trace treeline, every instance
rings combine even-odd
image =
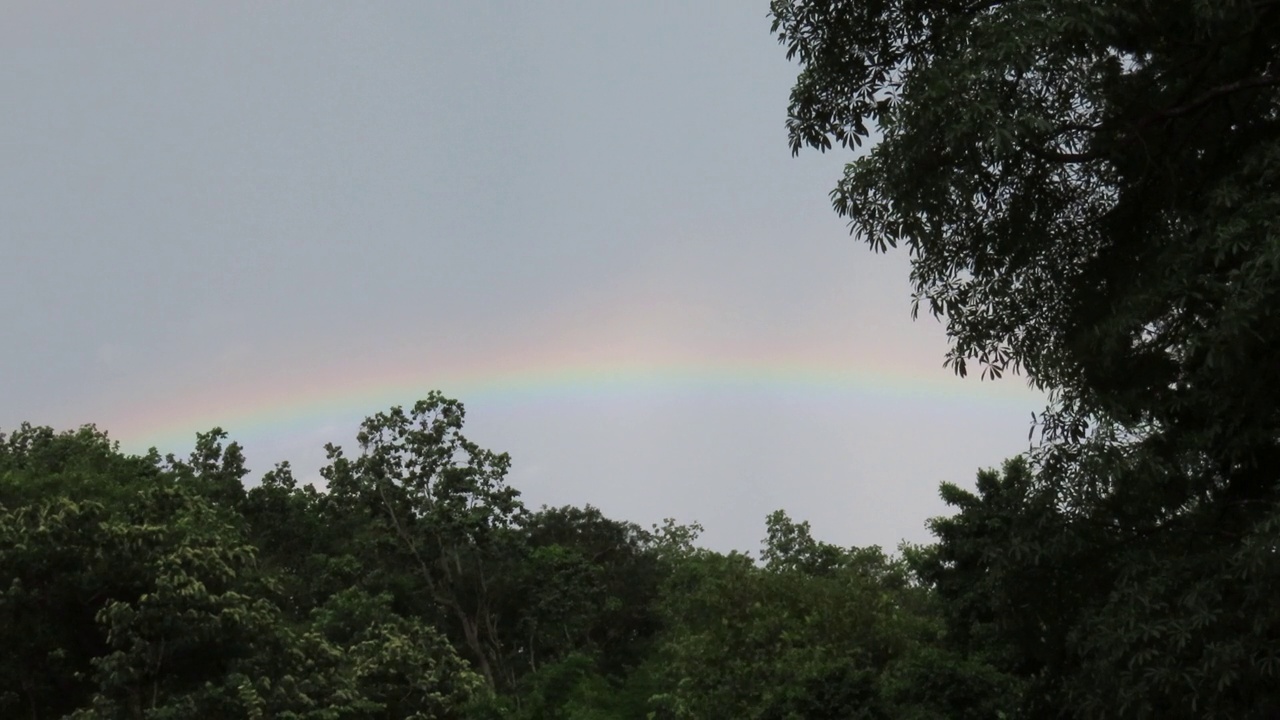
[[[509,457],[480,448],[462,435],[463,407],[434,394],[408,411],[394,408],[363,423],[354,454],[329,445],[325,492],[297,483],[284,463],[247,489],[242,451],[220,431],[203,434],[190,458],[127,456],[93,427],[66,433],[28,425],[0,437],[0,683],[0,716],[19,718],[371,718],[990,718],[1009,701],[1016,681],[990,664],[950,646],[943,600],[918,575],[938,551],[914,548],[897,558],[874,548],[842,548],[821,542],[781,511],[769,516],[760,557],[712,552],[696,545],[699,527],[671,522],[649,529],[606,517],[593,507],[527,508],[504,478]]]
[[[201,435],[190,457],[127,456],[94,427],[63,433],[25,425],[0,440],[0,717],[98,719],[236,718],[367,719],[841,718],[921,720],[1058,717],[1175,717],[1272,718],[1280,704],[1280,603],[1280,512],[1274,503],[1225,508],[1206,503],[1141,534],[1122,523],[1125,506],[1071,504],[1023,458],[979,474],[975,493],[944,484],[943,497],[959,512],[930,522],[938,542],[888,555],[877,548],[844,548],[821,542],[781,511],[768,516],[760,555],[714,552],[697,546],[699,527],[671,522],[647,530],[589,507],[527,509],[505,478],[509,460],[465,439],[461,404],[434,394],[408,411],[397,408],[364,421],[354,454],[329,445],[325,492],[297,483],[284,463],[247,488],[242,450],[219,430]]]

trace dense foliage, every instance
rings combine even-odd
[[[946,704],[974,697],[982,708],[1000,702],[1000,673],[936,646],[944,615],[901,561],[878,551],[826,546],[780,512],[770,518],[762,561],[697,548],[698,527],[669,523],[651,530],[609,519],[593,507],[527,509],[505,479],[509,458],[483,449],[462,436],[463,407],[436,394],[408,410],[394,408],[363,423],[355,455],[330,445],[325,491],[300,486],[283,464],[246,489],[243,454],[220,430],[202,435],[189,459],[126,456],[93,427],[62,433],[27,425],[0,437],[0,638],[0,716],[33,718],[306,718],[682,718],[921,717],[968,717]],[[925,676],[946,691],[923,699],[911,688]]]
[[[924,576],[947,606],[953,642],[972,657],[990,657],[1022,681],[1021,711],[1028,717],[1262,718],[1280,715],[1280,617],[1272,594],[1280,573],[1280,212],[1280,4],[1263,0],[1119,0],[869,1],[773,0],[773,30],[802,69],[790,100],[791,148],[874,145],[849,165],[831,198],[856,235],[880,251],[903,244],[911,254],[916,302],[944,320],[952,343],[948,360],[961,375],[975,360],[989,377],[1017,368],[1054,399],[1041,421],[1042,443],[1030,459],[981,476],[976,495],[950,486],[943,494],[961,513],[935,523],[940,545],[928,552]]]

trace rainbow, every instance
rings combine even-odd
[[[521,358],[519,362],[479,362],[460,366],[431,368],[427,362],[396,367],[333,368],[271,378],[246,378],[239,382],[217,382],[218,389],[192,391],[143,408],[112,422],[112,436],[131,452],[189,446],[196,433],[219,425],[240,442],[268,435],[314,433],[321,426],[338,431],[325,439],[340,443],[353,436],[359,419],[394,405],[410,405],[434,389],[464,402],[469,408],[542,403],[632,402],[655,398],[679,399],[712,396],[759,396],[806,401],[847,401],[853,398],[877,399],[889,403],[920,403],[1035,410],[1043,406],[1045,398],[1016,376],[995,382],[957,378],[947,369],[893,364],[882,358],[739,357],[734,359],[674,356],[659,360]]]

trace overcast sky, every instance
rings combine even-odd
[[[703,523],[711,547],[757,549],[766,513],[783,507],[831,543],[886,545],[928,539],[923,522],[941,511],[938,482],[971,484],[974,473],[1026,448],[1030,414],[1043,404],[1018,381],[955,380],[942,365],[946,337],[933,319],[910,322],[906,255],[876,256],[849,236],[827,199],[848,154],[790,156],[783,120],[794,73],[769,31],[765,2],[219,2],[6,3],[0,17],[0,430],[26,420],[68,429],[92,421],[132,450],[188,451],[194,431],[220,425],[244,445],[255,477],[283,459],[314,479],[326,440],[350,447],[361,416],[437,388],[467,403],[470,439],[513,455],[512,482],[531,504],[590,504],[646,526],[668,516]]]

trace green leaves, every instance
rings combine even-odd
[[[696,553],[676,562],[661,605],[667,625],[658,653],[668,689],[654,702],[673,717],[810,718],[990,717],[965,713],[989,711],[1002,697],[988,697],[967,709],[959,701],[996,686],[999,673],[977,661],[968,662],[929,649],[941,631],[940,620],[924,589],[911,583],[903,561],[887,557],[877,548],[840,548],[812,539],[807,523],[794,523],[780,510],[769,517],[763,568],[743,554]],[[929,674],[938,693],[924,698],[907,684]],[[950,667],[945,680],[937,673],[939,664]]]
[[[945,319],[951,344],[946,363],[963,376],[975,361],[985,379],[1016,369],[1053,398],[1033,460],[979,476],[977,495],[944,486],[944,497],[961,512],[933,524],[940,545],[919,555],[919,570],[947,601],[952,643],[965,654],[997,657],[1002,668],[1026,679],[1023,711],[1031,718],[1059,712],[1080,717],[1261,717],[1277,706],[1270,677],[1248,669],[1277,634],[1280,618],[1254,605],[1247,588],[1270,584],[1280,562],[1269,537],[1280,469],[1280,276],[1276,250],[1280,144],[1280,11],[1270,3],[1180,1],[1158,5],[1077,0],[980,2],[777,0],[771,4],[775,34],[801,66],[787,114],[791,148],[849,146],[878,133],[879,142],[848,165],[831,198],[855,235],[879,252],[903,244],[911,254],[915,306]]]
[[[356,552],[389,552],[399,566],[391,570],[403,574],[405,566],[412,567],[420,588],[418,596],[454,625],[451,634],[460,639],[491,688],[511,685],[512,677],[506,663],[505,638],[499,633],[495,602],[505,579],[498,569],[518,554],[519,539],[515,529],[524,512],[518,492],[504,483],[510,457],[484,450],[464,437],[461,431],[465,414],[462,404],[434,393],[406,413],[400,406],[366,419],[357,437],[362,454],[349,461],[338,447],[328,446],[331,462],[321,473],[329,483],[331,511],[368,519],[369,544]]]
[[[248,495],[227,485],[244,475],[239,449],[216,431],[203,437],[190,462],[124,457],[94,429],[62,434],[26,426],[1,440],[0,573],[0,641],[7,650],[0,659],[0,715],[42,718],[290,718],[301,719],[458,717],[484,684],[431,621],[395,612],[390,598],[352,590],[334,594],[323,572],[348,567],[343,558],[308,553],[327,532],[318,493],[297,487],[284,466]],[[273,542],[264,553],[249,540],[249,533]]]
[[[802,67],[790,102],[788,126],[793,151],[807,145],[822,150],[879,133],[881,140],[866,156],[851,163],[832,200],[857,235],[879,250],[904,243],[913,254],[913,281],[920,301],[947,318],[956,370],[975,358],[996,373],[1020,365],[1040,387],[1079,386],[1081,372],[1101,358],[1065,352],[1083,320],[1074,311],[1091,296],[1105,298],[1115,319],[1136,311],[1143,322],[1112,328],[1130,339],[1157,313],[1113,304],[1128,293],[1117,281],[1138,281],[1143,268],[1169,264],[1161,282],[1151,277],[1150,299],[1167,306],[1178,294],[1177,277],[1205,272],[1200,262],[1173,260],[1180,252],[1173,238],[1206,239],[1239,220],[1215,219],[1207,226],[1199,199],[1234,186],[1250,198],[1271,196],[1226,159],[1274,153],[1278,132],[1272,118],[1277,87],[1268,64],[1276,52],[1276,17],[1246,4],[1227,4],[1208,14],[1182,3],[1139,12],[1121,3],[1072,2],[921,3],[904,0],[884,3],[772,2],[774,33]],[[1264,253],[1266,220],[1259,215],[1236,240],[1246,253]],[[1103,277],[1123,265],[1123,274]]]

